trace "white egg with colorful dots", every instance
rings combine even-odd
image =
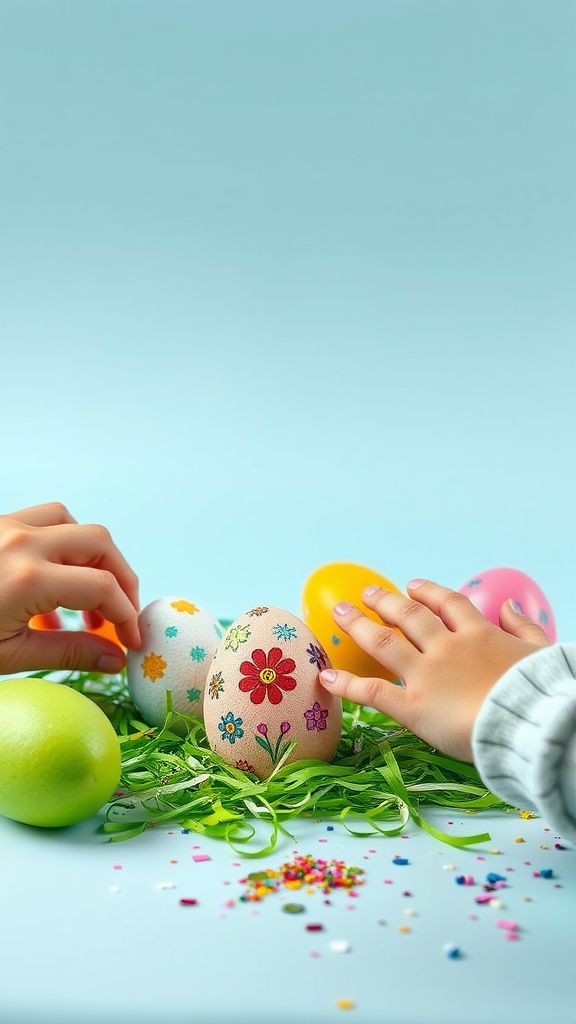
[[[128,650],[126,659],[127,681],[132,698],[146,723],[153,726],[160,726],[165,722],[167,706],[166,691],[170,691],[172,709],[201,720],[203,712],[204,689],[214,656],[224,631],[218,618],[189,599],[175,596],[168,596],[153,601],[140,611],[139,622],[142,644],[138,651]]]
[[[342,730],[342,703],[340,698],[327,691],[318,680],[319,671],[331,666],[326,652],[308,626],[293,614],[281,608],[264,606],[251,609],[236,619],[226,630],[211,665],[204,693],[204,725],[210,747],[227,763],[241,770],[254,773],[261,779],[267,778],[283,759],[288,763],[304,759],[313,759],[329,762],[336,752]],[[289,751],[293,739],[296,745]]]

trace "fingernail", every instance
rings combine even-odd
[[[509,599],[509,604],[514,612],[521,615],[523,614],[521,605],[513,599]]]
[[[320,679],[324,682],[329,685],[333,685],[336,680],[337,676],[337,672],[332,669],[325,669],[320,674]]]
[[[383,588],[378,585],[370,585],[364,589],[363,594],[368,597],[374,594],[383,589]]]
[[[410,581],[407,585],[407,589],[415,589],[427,582],[423,579],[417,578]]]
[[[336,614],[341,615],[345,615],[353,609],[353,605],[347,602],[340,602],[333,609]]]
[[[115,674],[121,671],[124,665],[124,657],[108,654],[101,655],[96,664],[95,669],[97,671],[109,674]]]

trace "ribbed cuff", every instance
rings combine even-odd
[[[576,841],[576,644],[560,644],[544,648],[515,664],[495,685],[484,702],[475,723],[472,740],[474,760],[485,783],[496,794],[514,806],[535,809],[556,829],[572,841]]]

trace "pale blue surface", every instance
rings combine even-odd
[[[496,565],[513,565],[536,577],[555,610],[560,639],[576,639],[574,528],[575,231],[576,9],[570,1],[275,0],[91,0],[0,0],[0,242],[4,256],[0,284],[0,508],[5,511],[57,498],[80,520],[105,522],[141,578],[142,603],[176,591],[230,618],[257,604],[278,604],[299,613],[302,582],[318,564],[339,559],[363,562],[403,585],[418,574],[458,588],[471,574]],[[110,984],[122,1004],[133,993],[140,1021],[157,1013],[146,997],[155,961],[146,937],[149,922],[165,981],[174,920],[161,936],[147,892],[161,870],[151,836],[122,850],[148,878],[131,892],[144,970],[128,961],[124,982],[119,980],[119,927],[126,901],[111,906],[106,891],[111,852],[56,836],[50,846],[2,821],[2,917],[51,964],[63,946],[92,988],[84,1003],[100,1007]],[[392,940],[370,960],[371,923],[345,991],[337,990],[341,962],[322,960],[325,982],[316,990],[318,964],[297,953],[317,1021],[332,1019],[334,997],[351,994],[358,1002],[355,1021],[389,1019],[405,1024],[461,1022],[459,998],[479,1013],[478,988],[494,1022],[537,1021],[551,1008],[549,964],[573,943],[557,924],[560,902],[533,905],[539,923],[526,943],[498,943],[493,935],[460,965],[444,962],[439,947],[450,935],[438,928],[401,949],[418,950],[416,976],[446,977],[447,1004],[423,984],[411,1009],[391,1017],[377,1001]],[[248,956],[238,914],[206,958],[192,916],[188,949],[175,940],[184,980],[172,992],[183,1021],[186,985],[196,1007],[207,971],[217,987],[215,999],[224,1020],[247,999],[241,971],[225,986],[236,955]],[[68,998],[66,988],[7,972],[12,1008],[22,996],[19,1024],[29,1024],[47,1000]],[[258,991],[267,990],[268,949],[301,924],[275,918],[269,929],[252,927]],[[560,911],[573,920],[573,873]],[[396,956],[389,976],[395,979],[415,961]],[[54,909],[42,926],[34,893]],[[284,1005],[284,996],[265,1003],[266,1022]],[[556,1020],[574,1016],[554,999]],[[433,888],[425,870],[417,896]]]
[[[555,850],[555,838],[539,820],[520,821],[517,814],[463,816],[437,811],[430,819],[455,836],[490,830],[492,843],[457,851],[408,826],[404,838],[351,838],[338,823],[330,833],[325,825],[301,819],[288,825],[298,842],[283,838],[273,856],[243,863],[223,842],[159,828],[120,844],[105,843],[95,834],[98,818],[69,830],[43,834],[0,818],[2,938],[1,1024],[149,1024],[165,1020],[177,1024],[261,1024],[328,1023],[347,1020],[359,1024],[538,1024],[552,1015],[556,1024],[574,1024],[573,942],[576,881],[576,850]],[[317,858],[340,859],[363,868],[365,881],[353,899],[336,890],[326,906],[322,892],[280,891],[255,904],[240,902],[248,872],[293,861],[293,850]],[[500,898],[501,908],[475,904],[490,871],[505,877],[507,887],[490,895]],[[497,922],[504,918],[518,925],[519,941],[509,941]],[[457,961],[445,957],[444,943],[454,943],[462,954]],[[285,902],[301,902],[305,912],[293,915],[281,909]],[[352,999],[355,1007],[347,1013],[336,1007],[339,999]],[[348,952],[335,952],[329,944],[340,939],[349,944]],[[456,884],[459,874],[474,876],[475,885]],[[198,899],[197,907],[180,907],[181,897]],[[552,868],[553,878],[534,877],[534,871]],[[207,853],[211,860],[195,864],[192,856]],[[310,922],[322,924],[322,932],[307,932]],[[397,854],[409,861],[405,866],[392,863]]]

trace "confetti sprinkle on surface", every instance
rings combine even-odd
[[[460,950],[456,944],[452,942],[445,942],[442,948],[444,956],[449,959],[455,960],[460,958],[461,956]]]
[[[296,854],[294,861],[283,863],[278,870],[269,869],[250,873],[245,880],[247,885],[245,892],[240,898],[243,902],[255,902],[274,892],[284,889],[299,890],[304,885],[308,886],[307,893],[316,888],[323,892],[339,889],[347,890],[349,896],[357,895],[354,888],[364,883],[364,872],[362,868],[347,865],[344,861],[336,859],[328,860],[315,858],[310,855]]]
[[[330,951],[337,953],[346,953],[350,951],[350,943],[346,940],[332,940],[329,945]]]

